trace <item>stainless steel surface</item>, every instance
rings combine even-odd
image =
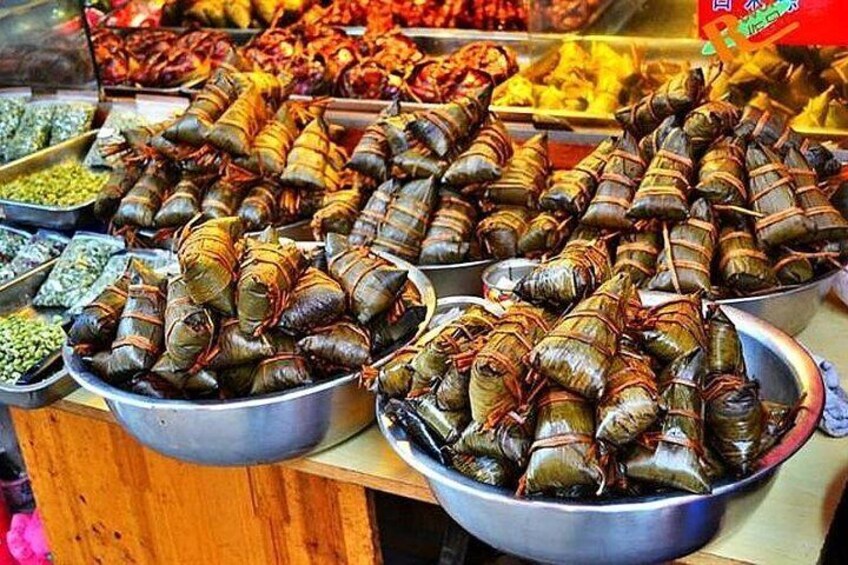
[[[95,198],[72,207],[47,206],[0,199],[0,216],[11,223],[68,231],[72,230],[93,219],[93,205]],[[19,176],[39,171],[69,159],[82,161],[96,138],[98,130],[93,130],[83,135],[34,153],[24,158],[0,167],[0,183],[7,182]]]
[[[751,297],[724,299],[715,301],[720,305],[733,307],[758,317],[792,336],[799,334],[806,328],[830,290],[838,269],[811,282],[791,288]],[[641,291],[645,303],[649,304],[661,297],[668,296],[668,293],[649,291]]]
[[[539,263],[539,261],[523,258],[505,260],[495,263],[483,271],[481,278],[483,296],[490,301],[500,304],[505,307],[514,302],[516,297],[513,291],[517,282],[532,271]]]
[[[0,383],[0,403],[30,409],[46,406],[67,395],[78,387],[67,371],[61,369],[42,381],[29,385],[19,385]],[[32,299],[53,268],[58,259],[54,259],[0,286],[0,317],[14,313],[33,316],[49,317],[56,312],[40,313],[31,307]]]
[[[391,446],[405,462],[424,475],[440,504],[468,532],[500,550],[532,560],[554,563],[642,563],[668,561],[695,551],[716,537],[736,530],[762,501],[780,465],[802,447],[814,432],[822,412],[824,392],[818,368],[805,350],[787,335],[746,313],[727,307],[726,312],[740,330],[749,373],[760,381],[764,398],[790,403],[802,399],[795,425],[770,452],[762,458],[753,474],[741,480],[720,482],[709,495],[670,494],[604,502],[577,502],[521,499],[509,491],[480,484],[438,463],[408,441],[404,432],[384,415],[382,398],[377,400],[378,424]]]
[[[453,297],[441,298],[437,300],[435,312],[428,327],[428,332],[436,328],[449,322],[454,317],[449,315],[455,311],[462,312],[474,305],[482,307],[498,317],[504,313],[504,309],[498,304],[484,299],[477,296],[463,295],[451,296]]]
[[[448,265],[419,265],[418,268],[425,274],[432,284],[438,298],[461,295],[482,295],[482,272],[495,260],[485,259]],[[297,241],[314,241],[310,227],[309,220],[305,220],[276,228],[277,234]]]
[[[90,372],[80,357],[66,346],[63,351],[66,367],[79,384],[88,390],[103,397],[120,425],[143,444],[156,451],[175,458],[205,465],[234,466],[261,464],[295,458],[330,447],[350,437],[371,423],[374,416],[371,395],[358,384],[359,374],[353,374],[292,391],[230,401],[203,401],[159,400],[128,393],[107,384]],[[435,295],[431,285],[419,270],[403,261],[384,255],[386,259],[409,271],[409,278],[417,287],[427,308],[427,313],[413,339],[417,339],[425,330],[435,309]],[[388,356],[376,362],[378,367],[388,360]],[[315,247],[306,243],[305,248]]]

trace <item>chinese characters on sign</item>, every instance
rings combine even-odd
[[[722,56],[733,50],[747,51],[776,43],[794,45],[848,45],[848,1],[842,0],[698,0],[699,22],[702,37],[709,41],[704,54],[716,53]],[[721,38],[728,49],[723,49],[719,42]]]

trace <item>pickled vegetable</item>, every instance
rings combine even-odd
[[[39,205],[49,206],[68,207],[79,205],[95,198],[108,177],[107,173],[94,172],[76,161],[67,161],[43,170],[22,176],[6,183],[0,184],[0,199],[16,201]]]

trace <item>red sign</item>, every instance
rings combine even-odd
[[[741,35],[749,40],[750,44],[763,44],[774,43],[796,45],[848,45],[848,1],[844,0],[698,0],[699,29],[702,37],[712,40],[716,28],[723,32],[736,21]],[[728,30],[727,35],[733,35]]]

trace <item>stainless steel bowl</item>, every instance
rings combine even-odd
[[[723,306],[728,306],[742,310],[768,322],[777,328],[793,336],[804,330],[809,323],[833,285],[836,274],[840,271],[836,270],[805,284],[749,297],[722,299],[714,301]],[[497,279],[506,276],[515,282],[531,271],[538,262],[525,259],[511,259],[492,264],[483,274],[483,285],[486,298],[508,305],[513,297],[511,288],[498,288]],[[647,304],[672,296],[671,293],[655,291],[641,290],[640,293]]]
[[[792,336],[799,334],[806,328],[830,290],[835,280],[835,275],[840,271],[836,270],[807,283],[794,287],[749,297],[722,299],[715,301],[720,305],[733,307],[753,315],[769,323]],[[641,291],[644,303],[649,304],[660,298],[670,296],[669,292]]]
[[[483,271],[490,265],[495,262],[492,258],[447,265],[421,265],[417,267],[430,279],[438,298],[453,296],[466,295],[482,295],[483,290],[482,277]],[[306,242],[314,240],[308,220],[304,220],[277,228],[277,234],[297,241]]]
[[[802,447],[814,432],[823,410],[824,392],[819,371],[809,354],[788,335],[747,313],[727,307],[725,311],[737,326],[742,338],[745,358],[750,374],[760,381],[764,398],[787,403],[800,402],[801,406],[794,426],[771,451],[762,458],[753,474],[741,480],[720,482],[709,495],[673,494],[603,502],[576,502],[521,499],[506,490],[483,485],[441,465],[407,440],[406,433],[384,415],[382,398],[377,400],[378,424],[391,446],[405,462],[424,475],[439,503],[464,529],[489,544],[508,553],[543,562],[641,563],[667,561],[695,551],[717,536],[737,529],[763,499],[780,465]]]
[[[103,397],[119,424],[145,446],[171,457],[200,464],[220,466],[239,466],[261,464],[290,459],[330,447],[345,440],[370,424],[374,416],[371,395],[359,385],[358,373],[292,391],[229,401],[195,401],[154,399],[130,393],[111,386],[90,371],[82,359],[66,345],[63,355],[67,369],[80,385],[93,393]],[[436,300],[432,286],[420,270],[399,259],[381,254],[384,258],[409,271],[409,278],[418,289],[427,308],[427,313],[413,339],[424,333],[434,312]],[[376,362],[378,367],[388,360],[388,356]]]

